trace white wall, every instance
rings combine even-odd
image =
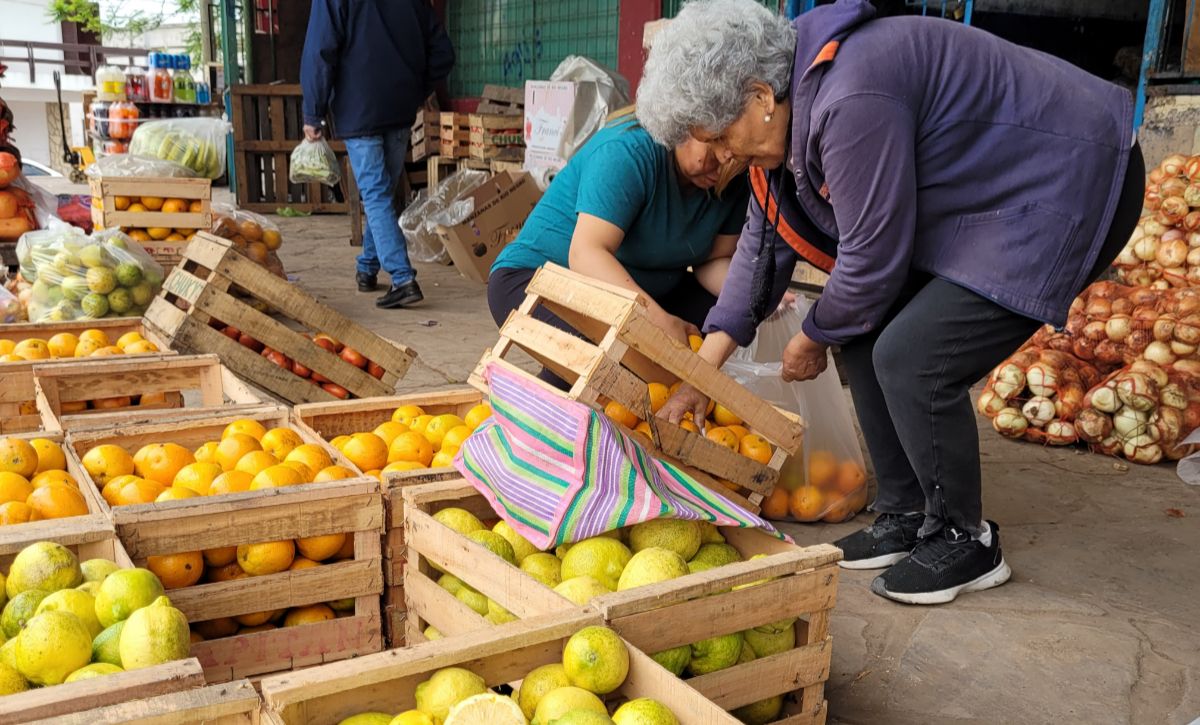
[[[46,104],[41,102],[18,101],[9,103],[14,116],[16,131],[12,134],[12,138],[24,157],[52,166],[61,153],[60,142],[55,145],[56,152],[52,158],[46,116]]]

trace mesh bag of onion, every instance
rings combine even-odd
[[[1161,289],[1191,287],[1200,287],[1200,156],[1170,155],[1148,175],[1144,203],[1145,212],[1129,241],[1114,263],[1118,279],[1127,284]]]
[[[978,411],[990,419],[995,430],[1005,436],[1051,445],[1069,445],[1078,441],[1072,422],[1084,407],[1087,390],[1099,382],[1101,376],[1095,367],[1064,352],[1041,346],[1036,340],[1032,340],[996,368],[989,378],[977,402]]]

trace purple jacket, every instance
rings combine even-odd
[[[1062,324],[1107,234],[1118,200],[1132,143],[1132,100],[1128,92],[1054,57],[1009,43],[980,30],[938,19],[903,17],[872,20],[874,11],[866,0],[843,0],[819,7],[797,18],[798,43],[792,86],[791,148],[787,168],[772,171],[772,201],[782,175],[788,176],[779,208],[792,233],[775,238],[776,271],[770,309],[782,298],[799,254],[788,240],[800,235],[820,249],[820,238],[836,238],[836,263],[824,292],[804,323],[804,333],[817,342],[836,346],[877,328],[893,305],[911,269],[925,272],[966,287],[1013,311],[1044,322]],[[723,330],[744,346],[753,339],[755,326],[749,301],[764,213],[757,193],[718,302],[706,319],[705,332]]]

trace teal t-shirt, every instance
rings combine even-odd
[[[615,255],[639,286],[653,298],[667,293],[679,283],[688,267],[708,260],[716,235],[740,233],[745,220],[749,191],[744,176],[728,186],[719,199],[715,193],[680,184],[672,152],[654,142],[648,133],[632,120],[620,121],[597,132],[554,179],[515,240],[502,250],[491,268],[537,269],[547,261],[569,267],[569,249],[579,213],[588,213],[620,227],[626,234]]]

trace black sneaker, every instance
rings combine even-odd
[[[376,307],[390,309],[410,306],[423,301],[423,295],[416,281],[414,280],[403,284],[392,286],[388,292],[376,300]]]
[[[378,287],[377,279],[377,275],[358,272],[356,275],[357,291],[366,293],[376,291]]]
[[[988,521],[992,537],[991,546],[986,546],[960,529],[950,526],[922,540],[909,556],[873,580],[871,590],[882,597],[910,604],[939,604],[951,602],[961,593],[985,590],[1002,584],[1010,578],[1012,572],[1003,557],[1000,546],[998,527],[994,522]]]
[[[843,550],[843,559],[838,563],[843,568],[859,570],[883,568],[892,565],[909,555],[919,542],[918,533],[925,517],[922,513],[900,514],[883,513],[869,526],[832,543]]]

